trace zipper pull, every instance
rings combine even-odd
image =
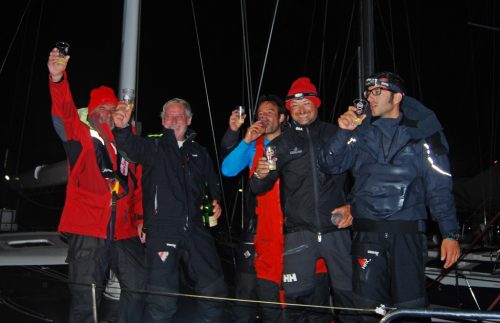
[[[318,232],[317,238],[319,243],[321,243],[322,239],[321,232]]]

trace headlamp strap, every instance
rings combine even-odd
[[[396,85],[392,83],[384,81],[374,78],[367,78],[365,81],[365,87],[367,88],[371,86],[380,86],[384,87],[393,92],[398,92],[403,93],[403,91]]]

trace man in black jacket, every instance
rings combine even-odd
[[[346,175],[327,175],[320,171],[317,164],[317,156],[323,141],[333,135],[337,130],[337,126],[317,120],[319,107],[321,103],[315,87],[308,78],[302,77],[293,83],[287,97],[286,106],[293,120],[290,129],[268,144],[276,146],[277,170],[270,171],[265,156],[259,160],[256,171],[249,182],[254,193],[260,194],[271,188],[276,180],[280,179],[281,206],[285,217],[284,266],[283,283],[286,301],[291,303],[312,304],[316,259],[324,258],[327,264],[333,291],[335,306],[352,307],[352,270],[350,252],[351,240],[349,231],[345,229],[353,222],[346,202],[345,189]],[[285,318],[291,322],[322,322],[314,312],[287,306],[285,310]],[[336,225],[332,224],[331,214],[341,212],[346,216]],[[340,312],[339,318],[342,323],[353,319],[350,316]]]
[[[128,124],[132,112],[123,110],[117,111],[114,116],[115,128],[113,132],[118,146],[133,160],[143,165],[144,229],[147,234],[146,245],[148,276],[148,289],[151,293],[146,296],[146,306],[143,322],[170,322],[177,309],[176,297],[160,295],[156,292],[177,293],[179,288],[179,261],[183,261],[199,295],[222,297],[226,296],[226,289],[221,265],[217,253],[214,241],[210,233],[203,225],[201,209],[205,183],[207,183],[213,200],[214,215],[217,219],[221,214],[221,208],[218,202],[220,198],[220,186],[210,157],[205,148],[193,141],[195,133],[187,127],[191,124],[192,117],[191,106],[184,100],[175,98],[164,104],[161,116],[164,129],[162,134],[144,138],[133,135]],[[220,322],[224,303],[204,300],[199,302],[200,311],[204,322]]]

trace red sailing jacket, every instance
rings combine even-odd
[[[112,195],[109,182],[101,174],[96,157],[93,140],[90,133],[90,128],[79,119],[78,113],[72,97],[66,74],[61,82],[55,83],[49,80],[49,85],[52,102],[52,119],[56,131],[63,142],[68,158],[68,179],[65,204],[57,231],[101,238],[106,238],[108,224],[111,218],[111,209]],[[116,215],[113,240],[120,240],[137,236],[137,224],[142,222],[142,219],[136,219],[137,214],[142,216],[141,170],[136,164],[129,164],[123,159],[117,163],[116,151],[112,144],[108,143],[106,147],[112,160],[114,169],[128,175],[127,177],[129,193],[116,202]],[[129,173],[135,174],[135,179]],[[114,141],[111,136],[109,142]]]
[[[282,281],[284,240],[283,233],[283,215],[280,202],[279,179],[278,179],[271,190],[267,191],[265,194],[256,196],[257,202],[256,212],[257,218],[257,227],[254,241],[256,252],[254,263],[257,277],[273,281],[280,285]],[[252,176],[258,163],[259,158],[264,156],[264,139],[262,135],[256,141],[256,149],[249,175]],[[326,264],[323,259],[318,259],[316,265],[316,273],[322,273],[327,272]]]

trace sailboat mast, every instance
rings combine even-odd
[[[133,90],[134,95],[131,101],[134,101],[136,96],[137,63],[138,49],[138,42],[140,14],[140,0],[124,0],[122,31],[122,49],[121,54],[120,77],[119,82],[120,96],[123,100],[123,90],[128,89]]]
[[[374,29],[373,6],[373,0],[359,0],[360,34],[360,46],[358,52],[358,92],[359,98],[361,98],[364,87],[363,83],[366,77],[374,73]]]

